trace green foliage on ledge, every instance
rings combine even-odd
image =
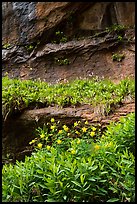
[[[2,47],[3,49],[7,49],[11,47],[11,44],[7,43],[5,44],[3,44]]]
[[[121,118],[121,121],[117,123],[111,123],[105,133],[95,142],[83,138],[74,138],[69,140],[70,148],[66,149],[66,144],[62,140],[62,144],[59,139],[50,146],[48,145],[43,147],[39,144],[39,149],[32,153],[32,157],[26,157],[24,162],[19,162],[17,161],[15,165],[11,164],[4,164],[2,171],[2,201],[5,202],[117,202],[135,202],[135,158],[132,150],[135,143],[135,114],[131,113],[125,118]],[[64,124],[63,129],[68,133],[72,133]],[[51,127],[56,122],[52,118],[51,123]],[[83,128],[81,135],[87,134]],[[46,138],[45,130],[42,133]],[[66,135],[66,139],[71,136]],[[75,128],[77,125],[75,122]],[[96,132],[95,127],[94,130]]]
[[[112,55],[112,60],[115,61],[121,62],[125,57],[125,55],[123,54],[116,53]]]
[[[53,40],[50,42],[53,43],[57,44],[62,43],[66,43],[68,40],[67,36],[61,31],[56,31],[54,35]]]
[[[113,31],[120,32],[126,30],[128,27],[124,25],[118,24],[114,24],[111,26],[106,28],[106,31],[109,32]]]
[[[65,58],[55,58],[57,57],[54,58],[55,64],[64,65],[69,65],[70,63],[69,59]]]
[[[127,96],[132,99],[134,99],[135,93],[135,84],[134,80],[130,79],[126,79],[122,80],[119,84],[115,84],[109,80],[102,80],[97,77],[90,79],[76,80],[67,83],[49,84],[45,82],[38,80],[25,80],[21,81],[20,79],[9,79],[7,76],[2,78],[2,102],[3,114],[4,116],[17,111],[21,111],[25,108],[32,107],[33,103],[33,108],[38,106],[39,107],[45,107],[57,105],[63,107],[78,105],[83,104],[90,104],[94,106],[101,105],[102,107],[102,114],[108,114],[111,110],[111,108],[118,104]]]

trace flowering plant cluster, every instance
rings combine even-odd
[[[76,141],[75,144],[77,144],[77,146],[80,146],[83,140],[84,141],[86,138],[86,143],[95,143],[98,137],[99,138],[101,135],[101,130],[99,125],[97,126],[90,125],[88,121],[75,121],[71,126],[71,128],[69,127],[65,124],[61,124],[60,120],[56,122],[54,118],[51,118],[50,122],[49,122],[42,127],[44,128],[40,128],[40,126],[37,130],[38,133],[36,138],[35,138],[31,141],[28,143],[37,149],[41,149],[42,147],[46,147],[49,151],[50,149],[50,147],[53,146],[61,150],[62,152],[62,149],[70,151],[73,155],[74,154],[77,152],[78,148],[79,147],[71,147],[74,146],[74,140]],[[96,145],[95,148],[96,149],[97,149]]]
[[[3,192],[2,196],[3,202],[135,202],[135,158],[134,154],[135,140],[135,114],[130,114],[125,118],[121,118],[119,123],[113,123],[109,125],[103,135],[94,142],[90,132],[95,132],[95,138],[99,133],[99,128],[88,125],[88,122],[82,124],[78,121],[74,122],[72,129],[66,125],[61,126],[52,118],[49,124],[45,125],[43,129],[38,129],[39,137],[34,139],[36,142],[35,146],[38,149],[32,153],[31,157],[26,157],[24,162],[19,162],[17,161],[15,165],[5,164],[2,170],[2,188]],[[75,134],[76,130],[81,134]],[[45,141],[44,138],[48,138]],[[67,143],[67,138],[69,139]]]

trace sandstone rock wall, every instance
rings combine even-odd
[[[74,20],[75,27],[73,27],[74,33],[75,29],[90,30],[102,29],[115,23],[126,25],[134,25],[135,21],[135,2],[99,2],[95,3],[93,2],[89,3],[75,2],[2,2],[2,36],[3,44],[8,43],[12,44],[19,43],[26,43],[29,41],[33,41],[34,38],[44,33],[44,35],[49,35],[48,33],[52,27],[51,34],[55,28],[61,24],[61,23],[69,18],[70,22],[69,27],[71,27]],[[66,27],[68,26],[66,22]]]
[[[2,2],[2,42],[3,46],[2,55],[2,72],[3,76],[7,71],[10,78],[19,77],[22,79],[29,79],[40,78],[45,81],[54,83],[65,78],[69,79],[73,79],[77,77],[88,77],[94,75],[118,78],[122,76],[134,76],[134,44],[135,40],[134,36],[135,12],[135,3],[133,2],[81,2]],[[94,37],[92,36],[98,32],[103,32],[103,30],[114,24],[120,24],[132,27],[130,34],[128,33],[108,35],[106,32]],[[116,52],[124,53],[125,58],[121,63],[112,62],[112,55]],[[55,32],[63,33],[64,41],[56,43],[58,37]],[[123,44],[118,40],[119,34],[122,38]],[[69,63],[59,63],[65,60]],[[126,69],[126,67],[130,67],[130,69]]]

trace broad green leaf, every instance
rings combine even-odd
[[[81,191],[77,189],[71,189],[73,190],[80,193]]]
[[[48,187],[43,184],[39,183],[37,184],[44,189]]]
[[[103,182],[103,183],[107,181],[108,180],[99,180],[99,182]]]
[[[93,178],[89,178],[88,180],[90,181],[94,181],[93,182],[97,180]]]
[[[84,192],[88,190],[89,189],[91,185],[90,185],[83,190]]]
[[[40,175],[34,174],[34,177],[41,178],[43,178],[43,175]]]
[[[100,173],[102,174],[100,175],[107,174],[109,173],[106,171]]]
[[[95,166],[89,167],[89,170],[93,171],[97,169],[98,167],[96,164]]]
[[[77,186],[79,186],[81,189],[81,185],[76,181],[70,181],[73,183]]]
[[[80,174],[80,178],[82,185],[83,185],[85,177],[85,175],[83,173],[81,176]]]
[[[113,198],[106,201],[109,202],[116,202],[120,200],[117,198]]]

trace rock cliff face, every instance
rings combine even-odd
[[[79,30],[90,31],[99,29],[103,29],[107,26],[110,26],[115,23],[126,25],[134,25],[135,8],[134,2],[99,2],[95,3],[67,2],[3,2],[2,5],[3,28],[2,31],[3,43],[18,44],[26,44],[31,41],[33,42],[35,38],[43,34],[46,38],[52,34],[56,28],[58,29],[64,23],[63,30],[70,30],[74,33]]]
[[[134,51],[125,53],[125,45],[122,47],[118,40],[119,34],[115,35],[112,32],[110,36],[105,32],[93,38],[94,34],[101,32],[106,28],[115,24],[120,24],[133,27],[135,22],[135,2],[88,2],[84,3],[80,2],[2,2],[2,21],[3,67],[3,73],[8,72],[10,77],[20,77],[21,79],[38,78],[50,82],[56,82],[65,78],[88,77],[92,75],[97,75],[106,77],[113,76],[115,78],[120,75],[115,73],[114,67],[117,67],[117,71],[125,76],[128,75],[134,75]],[[121,63],[112,63],[112,56],[114,52],[118,52],[120,48],[126,57]],[[134,50],[134,29],[129,32],[133,35],[122,33],[123,40],[127,40],[129,43],[129,37],[132,44],[128,45],[130,50]],[[125,71],[125,66],[130,66],[130,70]],[[131,62],[129,59],[128,59],[130,55]]]

